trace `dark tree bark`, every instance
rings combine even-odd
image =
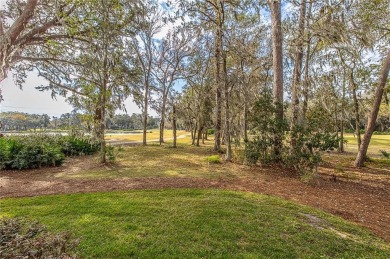
[[[223,3],[220,1],[216,1],[215,9],[216,15],[216,21],[215,44],[215,60],[216,68],[215,72],[216,94],[216,108],[215,131],[215,136],[214,151],[221,151],[221,139],[222,117],[222,91],[221,68],[221,64],[223,41],[223,28],[224,18],[221,12],[221,8],[223,8]]]
[[[375,125],[379,110],[382,99],[385,86],[388,78],[390,67],[390,50],[389,50],[386,58],[383,65],[380,75],[377,88],[375,93],[373,105],[370,113],[368,117],[368,120],[365,132],[360,149],[359,150],[355,162],[355,167],[362,167],[366,158],[368,148],[373,132],[375,128]]]

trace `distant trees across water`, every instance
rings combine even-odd
[[[0,112],[0,124],[1,128],[0,131],[20,131],[54,130],[68,130],[77,129],[87,131],[91,131],[92,125],[92,121],[89,115],[76,112],[65,113],[58,116],[50,116],[46,114],[33,114],[14,111],[12,112]],[[143,126],[143,119],[141,114],[132,113],[132,115],[124,114],[117,114],[106,119],[106,128],[109,130],[140,130]],[[149,116],[147,127],[149,129],[154,129],[159,127],[160,119],[156,117]]]

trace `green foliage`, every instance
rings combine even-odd
[[[249,117],[252,128],[252,134],[255,137],[245,142],[245,153],[246,163],[251,164],[255,164],[259,161],[264,164],[274,161],[274,155],[272,151],[272,147],[274,143],[274,137],[276,133],[284,132],[287,125],[285,121],[278,121],[275,117],[275,107],[273,103],[272,94],[268,89],[264,89],[261,94],[260,97],[255,104]]]
[[[58,166],[62,164],[66,156],[92,154],[97,152],[100,145],[88,137],[64,136],[58,135],[36,134],[6,137],[0,139],[0,168],[5,169],[17,169],[19,170],[45,167],[50,166]]]
[[[77,241],[71,240],[70,235],[66,233],[56,234],[52,234],[47,231],[45,227],[37,222],[31,222],[19,219],[2,219],[0,222],[0,257],[3,258],[76,258],[72,251],[77,246]]]
[[[221,163],[220,158],[220,156],[218,155],[213,155],[206,158],[206,159],[208,163],[218,164]]]
[[[244,154],[245,158],[245,162],[251,165],[252,165],[256,164],[260,157],[260,152],[262,149],[261,147],[263,146],[259,139],[257,138],[256,140],[252,141],[246,141],[245,144]]]
[[[122,148],[116,148],[113,146],[107,146],[106,149],[106,156],[109,162],[115,162],[116,159],[118,155]]]
[[[339,143],[339,139],[336,134],[331,133],[327,132],[320,132],[316,130],[316,125],[309,122],[307,127],[297,127],[292,131],[290,133],[291,137],[295,137],[295,148],[291,149],[285,153],[284,162],[287,166],[294,169],[302,175],[310,176],[315,176],[317,172],[317,168],[318,164],[322,161],[320,151],[329,151],[333,150],[338,147]]]
[[[390,135],[390,132],[388,131],[375,131],[374,130],[373,135]]]
[[[67,156],[73,156],[90,155],[96,153],[99,149],[100,147],[99,143],[92,139],[92,138],[80,136],[64,136],[59,139],[58,144],[60,144],[62,152]]]
[[[208,129],[207,132],[208,135],[212,135],[215,134],[215,129]]]
[[[389,159],[390,159],[390,153],[385,150],[380,150],[381,155],[386,158]]]
[[[245,142],[245,156],[247,164],[255,164],[260,161],[263,165],[274,161],[279,162],[288,167],[293,169],[301,174],[309,174],[317,168],[318,164],[321,160],[320,151],[325,151],[332,150],[338,146],[339,140],[337,135],[329,133],[327,129],[323,130],[323,122],[321,118],[313,115],[322,115],[319,111],[314,112],[308,118],[307,127],[297,127],[289,133],[289,139],[295,141],[294,151],[285,146],[282,150],[281,160],[276,161],[271,149],[275,143],[274,138],[275,133],[280,132],[286,132],[287,126],[286,121],[277,121],[274,115],[275,111],[275,107],[272,101],[272,95],[269,91],[264,91],[253,108],[250,119],[253,129],[253,138]]]

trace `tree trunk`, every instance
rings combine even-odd
[[[215,60],[216,68],[215,72],[216,94],[216,111],[215,132],[215,136],[214,151],[221,151],[221,136],[222,114],[221,110],[222,108],[222,88],[221,83],[222,85],[221,78],[221,57],[223,42],[222,44],[223,38],[223,33],[222,35],[223,25],[224,21],[219,8],[219,3],[217,3],[218,8],[215,10],[216,14],[216,20],[217,28],[216,26],[215,45]]]
[[[200,126],[198,130],[198,134],[196,144],[197,147],[201,146],[200,145],[200,140],[203,133],[203,126]]]
[[[149,88],[149,84],[147,81],[145,84],[144,101],[143,121],[143,146],[146,146],[147,144],[147,132],[148,114],[148,106]]]
[[[160,131],[159,140],[160,146],[163,142],[164,144],[164,136],[165,120],[166,104],[166,98],[164,95],[163,100],[161,114]]]
[[[358,146],[358,150],[360,149],[361,145],[361,139],[360,126],[360,122],[359,103],[357,97],[357,86],[354,80],[353,71],[351,71],[350,78],[351,82],[350,82],[351,84],[354,107],[355,119],[355,132],[357,136]]]
[[[268,0],[269,5],[271,10],[272,30],[272,37],[273,59],[273,92],[275,109],[275,118],[278,125],[282,125],[283,117],[283,47],[283,40],[281,26],[281,4],[280,0]],[[274,135],[274,145],[273,149],[274,157],[276,161],[280,161],[281,157],[283,134],[283,130],[281,127],[277,129]]]
[[[367,124],[365,132],[360,149],[359,149],[355,163],[355,167],[362,167],[366,158],[368,148],[373,132],[375,128],[375,124],[378,114],[383,94],[386,84],[389,73],[390,67],[390,50],[389,50],[381,71],[379,80],[377,88],[375,94],[373,105],[371,111],[369,115]]]
[[[198,125],[197,121],[195,124],[193,137],[192,140],[192,145],[196,145],[195,144],[197,133],[197,129]]]
[[[342,153],[344,152],[344,123],[345,118],[344,117],[345,101],[346,83],[346,76],[345,65],[343,68],[343,76],[342,91],[342,95],[341,110],[341,114],[340,135],[339,148],[339,152]]]
[[[225,108],[225,133],[227,150],[226,151],[226,156],[225,160],[230,162],[232,158],[231,140],[230,127],[230,103],[229,85],[227,79],[227,70],[226,51],[223,51],[223,78],[224,88]]]
[[[244,140],[245,142],[248,141],[248,107],[247,107],[248,105],[246,101],[245,100],[244,107]]]
[[[296,45],[297,51],[295,56],[294,65],[293,75],[292,90],[292,110],[291,127],[290,129],[292,133],[291,136],[291,146],[294,152],[296,148],[296,128],[298,123],[299,111],[299,89],[301,81],[301,75],[303,56],[304,33],[304,29],[306,14],[306,0],[301,0],[300,14],[299,19],[298,36],[297,47]]]
[[[172,110],[173,116],[172,122],[173,126],[173,148],[176,148],[177,146],[177,129],[176,112],[176,107],[177,106],[173,105],[173,112]]]
[[[302,110],[303,122],[305,125],[306,121],[306,116],[308,104],[309,94],[309,69],[311,50],[311,46],[310,25],[311,14],[312,4],[312,0],[309,0],[309,3],[306,21],[306,27],[307,31],[306,35],[306,52],[304,73],[304,77],[303,98],[303,105]]]

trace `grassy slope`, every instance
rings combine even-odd
[[[53,231],[69,231],[82,240],[78,248],[80,255],[85,257],[102,258],[126,258],[130,257],[153,258],[185,258],[202,257],[225,258],[307,258],[334,257],[355,258],[359,257],[382,258],[390,258],[390,247],[364,230],[339,218],[302,206],[276,198],[255,194],[228,191],[206,190],[165,190],[161,191],[139,191],[66,195],[0,200],[1,216],[22,216],[39,220]]]

